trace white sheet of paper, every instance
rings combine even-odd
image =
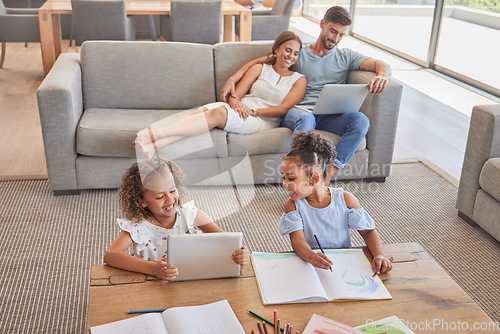
[[[177,307],[169,309],[163,312],[163,318],[169,333],[182,334],[203,334],[207,333],[214,334],[224,334],[228,333],[241,334],[245,334],[245,332],[233,311],[227,300],[222,300],[217,302],[209,304],[197,306]]]
[[[166,330],[165,325],[162,319],[162,315],[159,313],[150,313],[123,320],[94,327],[90,329],[91,334],[128,334],[132,333],[137,334],[169,334]]]
[[[362,249],[342,249],[328,250],[324,251],[333,263],[333,273],[327,270],[315,269],[330,300],[337,299],[386,299],[391,297],[378,275],[374,277],[372,268]]]
[[[266,253],[252,252],[252,260],[255,267],[255,274],[258,276],[259,284],[262,290],[262,297],[264,304],[316,301],[327,300],[327,296],[313,267],[308,263],[303,260],[294,253]]]

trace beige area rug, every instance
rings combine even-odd
[[[102,263],[102,257],[108,246],[118,233],[114,218],[120,217],[115,190],[99,190],[85,191],[79,196],[53,197],[47,180],[0,182],[0,236],[3,244],[0,250],[0,333],[85,333],[91,265]],[[355,194],[374,219],[384,243],[419,242],[448,273],[496,322],[500,321],[499,299],[500,244],[480,228],[470,226],[458,217],[455,205],[457,188],[422,163],[394,164],[386,183],[341,182],[334,184]],[[279,235],[277,227],[286,194],[279,184],[254,187],[202,187],[190,189],[191,198],[227,231],[244,231],[246,245],[253,251],[283,251],[291,249],[288,238]],[[356,245],[363,245],[356,232],[353,236]]]

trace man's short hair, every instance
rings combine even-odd
[[[344,26],[350,26],[352,22],[352,20],[350,14],[347,10],[340,6],[334,6],[330,8],[329,8],[325,14],[323,19],[324,19],[326,23],[332,22],[334,23],[338,23]]]

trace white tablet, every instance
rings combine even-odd
[[[368,93],[368,84],[325,84],[322,90],[315,105],[298,105],[297,107],[310,111],[314,114],[318,115],[327,114],[339,114],[359,111]]]
[[[243,232],[224,232],[220,233],[182,234],[169,235],[167,243],[167,261],[179,270],[179,274],[173,281],[179,281],[220,278],[235,277],[240,276],[240,265],[236,264],[231,258],[233,252],[241,248],[242,244]]]

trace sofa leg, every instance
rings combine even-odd
[[[464,214],[463,212],[459,211],[458,212],[458,216],[470,225],[474,227],[478,226],[477,225],[473,220],[473,219]]]
[[[370,177],[372,178],[368,177],[370,178],[365,178],[364,177],[363,182],[378,182],[380,183],[385,182],[386,178],[387,177]]]
[[[76,195],[80,195],[81,191],[77,189],[70,189],[68,190],[54,190],[53,193],[54,196],[59,196]]]

